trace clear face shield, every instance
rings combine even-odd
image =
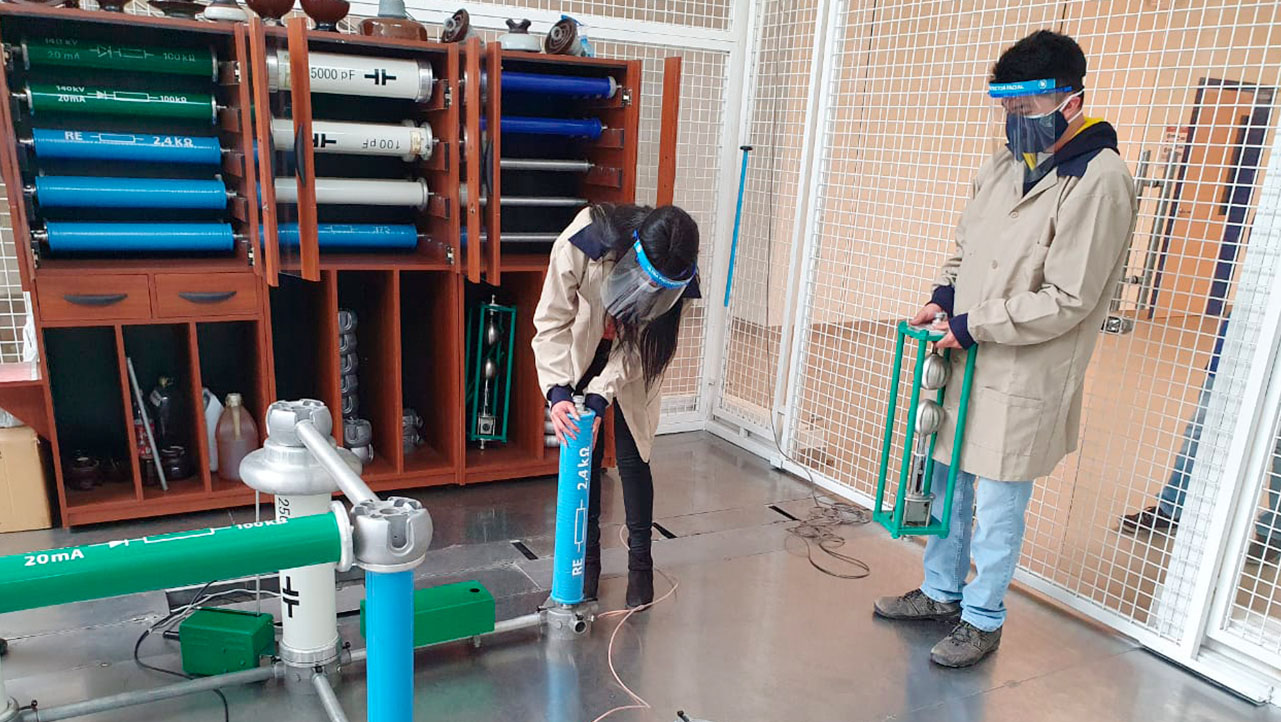
[[[990,83],[989,94],[996,102],[993,108],[1004,128],[1006,145],[1015,156],[1024,160],[1032,169],[1042,162],[1055,144],[1067,130],[1069,125],[1076,117],[1067,118],[1064,109],[1071,99],[1079,96],[1085,91],[1058,85],[1053,78],[1009,83]]]
[[[684,294],[696,274],[696,267],[692,267],[678,279],[669,278],[660,272],[646,255],[638,235],[633,232],[634,243],[631,248],[615,265],[602,290],[602,297],[607,315],[625,324],[646,324],[669,311]]]

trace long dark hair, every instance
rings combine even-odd
[[[675,278],[684,277],[697,263],[699,244],[699,231],[696,223],[686,212],[676,206],[665,206],[655,209],[647,206],[601,204],[591,207],[591,221],[604,231],[601,236],[616,260],[621,257],[631,248],[633,230],[637,233],[647,256],[662,274]],[[647,387],[660,378],[675,355],[684,303],[682,298],[667,312],[646,324],[634,324],[615,321],[618,338],[625,352],[636,351],[640,357]]]

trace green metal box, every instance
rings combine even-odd
[[[495,602],[491,593],[479,582],[469,581],[416,590],[414,602],[414,646],[419,647],[452,640],[468,638],[493,631],[495,624]],[[365,634],[365,603],[362,599],[360,630],[363,638]]]
[[[271,614],[212,608],[204,608],[196,611],[180,624],[179,631],[182,665],[186,674],[203,676],[214,675],[257,667],[261,656],[275,654],[274,620]]]

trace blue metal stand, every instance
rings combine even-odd
[[[414,602],[413,570],[393,573],[366,572],[367,703],[367,718],[369,722],[411,722],[413,718],[414,674],[413,644]]]

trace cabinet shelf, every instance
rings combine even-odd
[[[223,156],[216,172],[234,197],[225,209],[208,209],[236,232],[232,251],[215,255],[159,254],[149,257],[58,255],[47,244],[31,249],[29,229],[59,214],[27,202],[20,190],[32,174],[70,175],[133,176],[191,180],[203,178],[194,165],[44,159],[32,156],[15,142],[30,135],[32,117],[12,98],[44,70],[10,66],[0,77],[0,141],[12,144],[0,156],[0,173],[8,190],[23,286],[33,294],[41,359],[19,371],[0,368],[0,391],[7,406],[28,411],[51,446],[63,525],[79,525],[246,505],[256,496],[243,482],[224,479],[214,469],[203,389],[220,399],[237,392],[259,426],[272,399],[318,398],[333,410],[335,438],[343,433],[339,308],[357,311],[358,416],[371,422],[374,456],[363,475],[378,492],[554,475],[558,452],[543,446],[543,401],[531,348],[532,320],[547,267],[546,234],[560,232],[577,209],[503,205],[502,198],[564,196],[595,203],[635,201],[642,72],[641,61],[524,55],[473,41],[448,45],[312,31],[297,17],[286,28],[198,22],[26,5],[0,5],[0,40],[48,35],[134,46],[212,48],[218,63],[209,79],[191,78],[173,86],[210,93],[224,109],[192,135],[216,139]],[[467,308],[479,298],[493,295],[517,309],[507,442],[482,449],[466,440]],[[435,86],[417,99],[349,96],[304,91],[306,55],[317,52],[430,63]],[[429,125],[436,143],[428,160],[372,155],[368,146],[343,156],[305,143],[296,150],[273,145],[271,119],[294,121],[307,133],[313,121]],[[148,481],[135,428],[125,357],[133,358],[144,394],[164,375],[177,379],[175,399],[181,408],[170,443],[186,447],[194,472],[163,490]],[[306,178],[425,179],[431,199],[400,206],[316,204]],[[402,251],[319,248],[319,240],[295,229],[287,245],[277,235],[282,223],[413,224],[419,239],[413,246],[403,228],[387,232],[408,246]],[[590,100],[502,91],[501,75],[504,71],[612,79],[621,90],[611,99]],[[608,129],[594,140],[502,135],[503,115],[599,119]],[[44,114],[38,127],[178,135],[180,124],[138,113],[124,118]],[[108,472],[89,490],[78,490],[69,463],[78,454],[97,460]],[[287,51],[297,87],[268,87],[267,56]],[[500,167],[504,158],[589,161],[574,171]],[[298,163],[306,169],[300,203],[276,203],[273,178],[295,180]],[[88,70],[84,76],[110,88],[144,82],[146,74]],[[411,409],[422,420],[417,449],[404,447],[404,418]],[[190,223],[196,213],[173,212],[151,218]],[[115,218],[110,210],[86,217]]]

